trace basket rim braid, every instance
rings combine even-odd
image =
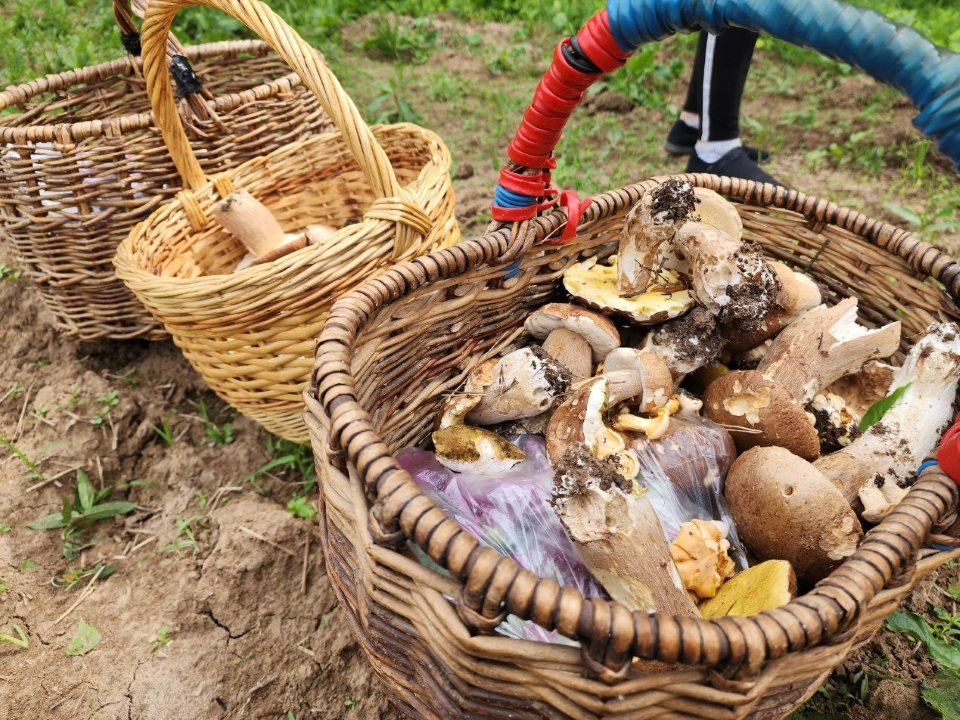
[[[536,576],[477,540],[443,512],[400,467],[358,399],[351,361],[357,338],[365,323],[387,304],[433,281],[454,278],[482,264],[496,265],[511,241],[511,229],[505,228],[398,265],[340,298],[334,305],[319,340],[312,382],[306,394],[308,419],[312,428],[329,419],[330,452],[343,452],[372,503],[367,520],[375,543],[394,548],[410,539],[463,586],[456,607],[466,625],[492,631],[509,613],[582,643],[583,662],[600,680],[612,684],[626,677],[632,658],[756,671],[772,660],[826,643],[839,643],[873,598],[892,582],[913,571],[916,554],[932,528],[958,505],[960,488],[934,466],[926,469],[896,510],[866,535],[857,551],[810,592],[779,608],[750,616],[706,620],[630,611],[613,601],[586,599],[576,590]],[[910,233],[825,200],[769,184],[698,174],[676,176],[750,204],[798,212],[814,223],[830,224],[849,230],[943,284],[954,301],[960,299],[960,264]],[[633,206],[657,179],[600,194],[583,212],[580,228],[586,233],[596,222]],[[565,210],[555,209],[526,223],[537,244],[561,230],[569,218]]]
[[[119,247],[114,262],[118,275],[162,324],[215,392],[238,410],[286,439],[302,441],[308,438],[302,417],[302,392],[308,381],[316,335],[335,297],[389,264],[460,239],[453,212],[454,198],[449,174],[450,154],[438,136],[411,123],[370,128],[321,57],[289,25],[259,0],[153,0],[146,11],[142,34],[145,75],[156,121],[186,188],[173,201],[139,224]],[[204,174],[178,115],[171,81],[162,61],[164,43],[177,11],[195,4],[223,10],[259,35],[288,63],[326,111],[338,131],[295,142],[213,177]],[[308,177],[320,166],[333,165],[333,156],[358,177],[348,180],[341,169],[334,201],[347,205],[356,195],[373,196],[370,205],[357,209],[357,223],[342,226],[328,238],[272,260],[230,273],[242,253],[230,265],[221,259],[197,276],[172,266],[169,257],[182,261],[196,244],[198,258],[240,244],[218,229],[210,214],[217,202],[242,187],[255,196],[271,194],[286,176]],[[275,201],[295,210],[302,187],[289,189]],[[393,163],[404,170],[405,184],[399,182]]]

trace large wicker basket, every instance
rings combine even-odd
[[[321,523],[328,571],[355,633],[393,700],[413,718],[781,718],[808,698],[835,666],[873,634],[920,578],[960,553],[922,549],[931,527],[957,509],[958,486],[934,469],[928,470],[893,514],[867,535],[857,553],[809,593],[786,606],[754,616],[701,621],[629,612],[617,603],[584,599],[578,591],[538,577],[478,542],[444,514],[399,467],[392,454],[427,438],[445,395],[455,392],[471,369],[523,335],[523,321],[534,308],[562,297],[562,270],[585,256],[614,253],[626,214],[653,181],[601,194],[587,207],[571,245],[542,245],[563,230],[568,214],[557,209],[525,225],[535,245],[522,254],[516,274],[504,281],[503,257],[512,243],[508,228],[396,266],[337,301],[321,335],[306,415],[321,480]],[[746,236],[762,245],[767,255],[811,274],[826,287],[829,304],[851,295],[860,298],[860,321],[869,327],[900,319],[908,347],[934,319],[959,317],[960,265],[910,234],[828,202],[769,185],[705,175],[680,176],[738,200]],[[582,642],[580,648],[499,637],[494,628],[510,613]],[[406,543],[409,538],[450,574],[440,574],[421,565]],[[634,657],[663,664],[630,665]]]
[[[37,285],[60,330],[84,340],[142,337],[156,339],[165,336],[162,328],[116,277],[111,262],[117,247],[135,225],[183,188],[170,157],[154,127],[140,57],[131,55],[117,60],[43,78],[0,92],[0,111],[14,109],[19,112],[0,115],[0,237],[9,237],[28,277]],[[328,117],[294,72],[263,41],[238,41],[182,48],[171,42],[170,55],[183,54],[190,62],[204,86],[182,102],[200,163],[207,172],[223,171],[291,142],[333,129]],[[129,0],[115,0],[113,7],[127,47],[136,52],[139,41],[129,13]]]
[[[220,397],[273,433],[298,442],[308,438],[302,417],[302,392],[309,379],[316,339],[334,298],[394,262],[459,240],[447,149],[436,135],[409,123],[368,129],[350,98],[314,51],[281,19],[257,0],[152,0],[143,25],[144,67],[157,121],[188,190],[140,224],[120,246],[115,261],[117,273],[172,336],[189,361]],[[198,3],[230,13],[270,43],[316,95],[340,131],[296,141],[211,179],[202,172],[180,122],[162,57],[164,42],[178,8]],[[318,222],[340,229],[328,239],[267,263],[232,272],[247,250],[206,215],[218,200],[241,186],[266,205],[289,233]],[[187,258],[203,272],[198,278],[176,269]]]

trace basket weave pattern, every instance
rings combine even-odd
[[[0,117],[0,235],[10,239],[28,277],[37,285],[60,330],[85,340],[140,337],[158,339],[166,333],[116,277],[111,261],[117,247],[135,225],[182,189],[182,182],[154,124],[140,58],[128,56],[118,60],[43,78],[0,92],[0,109],[15,108],[21,112]],[[332,129],[331,121],[295,73],[263,41],[236,41],[190,47],[183,51],[202,81],[211,112],[202,118],[185,102],[181,102],[201,164],[207,172],[220,172],[267,153],[287,143]]]
[[[270,43],[311,89],[340,131],[297,141],[215,177],[204,174],[175,111],[171,87],[161,62],[164,40],[178,8],[193,3],[186,0],[152,0],[143,27],[145,69],[158,123],[188,189],[137,227],[117,251],[116,272],[171,335],[191,363],[220,397],[273,433],[298,442],[308,439],[302,416],[303,394],[312,366],[316,338],[335,298],[390,264],[457,241],[460,233],[454,215],[454,196],[449,174],[450,154],[437,135],[411,124],[367,127],[353,103],[313,49],[266,6],[254,0],[203,0],[202,4],[218,8],[238,18]],[[268,207],[288,233],[319,223],[339,229],[330,238],[275,260],[232,273],[247,249],[212,220],[211,208],[235,188],[243,188]]]
[[[321,337],[306,413],[322,483],[322,525],[329,572],[357,636],[392,697],[412,717],[737,718],[781,718],[800,705],[842,659],[870,637],[918,579],[960,553],[918,551],[933,525],[957,509],[958,488],[937,470],[927,470],[896,512],[868,535],[858,552],[816,588],[788,606],[754,616],[706,622],[629,612],[617,604],[583,599],[577,592],[533,575],[490,549],[483,549],[427,498],[393,460],[392,453],[426,438],[445,395],[456,390],[474,366],[521,336],[525,317],[536,307],[555,299],[563,269],[585,256],[613,254],[626,214],[652,182],[605,193],[588,206],[572,245],[539,245],[564,227],[566,212],[556,210],[525,225],[538,243],[522,255],[519,275],[505,281],[496,261],[522,239],[505,229],[391,269],[337,302]],[[746,237],[760,242],[769,256],[808,272],[828,288],[827,303],[853,294],[860,298],[862,324],[873,327],[895,318],[903,323],[904,349],[940,316],[959,317],[954,300],[960,291],[960,265],[911,235],[825,201],[766,185],[692,174],[691,182],[740,199]],[[508,612],[581,641],[581,649],[498,637],[490,633]],[[408,537],[451,575],[427,570],[406,549]],[[930,277],[947,286],[943,293]]]

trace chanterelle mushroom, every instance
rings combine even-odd
[[[489,425],[515,419],[535,416],[549,409],[558,397],[562,396],[569,387],[569,373],[540,348],[535,346],[514,351],[502,357],[491,369],[492,383],[481,390],[482,394],[481,400],[466,416],[466,422],[480,425]]]
[[[623,477],[614,461],[598,459],[585,445],[576,443],[569,446],[556,465],[553,505],[560,521],[587,568],[613,598],[630,610],[657,611],[673,615],[699,617],[698,611],[682,583],[676,566],[671,557],[661,524],[645,490]]]
[[[850,298],[831,308],[821,306],[806,313],[786,328],[773,342],[755,371],[737,371],[729,373],[712,382],[704,394],[704,414],[711,420],[728,427],[740,451],[757,446],[781,446],[808,460],[815,460],[820,454],[820,441],[815,426],[815,416],[806,412],[804,407],[820,390],[840,377],[855,371],[871,360],[892,355],[899,346],[900,322],[872,331],[856,324],[856,299]]]
[[[670,553],[677,566],[681,579],[686,589],[702,599],[714,597],[720,587],[735,572],[735,564],[728,554],[730,543],[726,538],[729,528],[721,521],[695,519],[681,525],[677,536],[670,545]]]
[[[859,498],[864,504],[863,518],[870,522],[877,522],[890,512],[905,494],[904,488],[914,480],[917,467],[936,446],[945,430],[953,422],[957,383],[960,379],[960,329],[955,323],[940,323],[930,327],[909,353],[903,365],[895,371],[890,391],[906,386],[906,390],[884,416],[858,439],[836,453],[823,457],[815,463],[818,470],[834,482],[841,484],[847,501],[853,503]]]
[[[862,537],[862,529],[854,512],[838,487],[809,463],[780,447],[756,447],[744,453],[733,463],[726,480],[724,494],[740,538],[760,560],[781,559],[789,561],[802,581],[813,584],[826,576],[855,551]]]
[[[598,362],[620,345],[620,335],[613,323],[604,316],[575,305],[559,303],[549,303],[535,311],[525,320],[525,328],[533,336],[544,341],[542,345],[544,351],[567,369],[575,381],[591,377],[594,362]]]

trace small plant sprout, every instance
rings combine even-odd
[[[209,500],[206,494],[201,490],[197,490],[193,493],[198,505],[201,509],[205,508]]]
[[[243,480],[252,484],[262,476],[268,474],[280,475],[289,473],[293,473],[302,477],[304,495],[309,492],[317,485],[317,477],[311,448],[309,444],[299,444],[273,436],[267,436],[266,449],[270,457],[269,461],[261,466]]]
[[[150,637],[148,640],[152,645],[151,652],[155,652],[160,648],[171,643],[173,639],[171,635],[174,631],[171,630],[168,625],[162,625],[156,635]]]
[[[48,358],[41,358],[28,364],[32,367],[38,369],[43,368],[51,364],[51,360]]]
[[[355,707],[357,703],[355,699],[351,696],[344,701],[344,705],[347,709],[351,709]]]
[[[22,272],[20,268],[11,266],[4,263],[0,263],[0,282],[12,282],[20,279]]]
[[[105,374],[105,377],[115,380],[119,383],[126,386],[133,386],[137,385],[139,381],[136,376],[137,368],[133,367],[119,374]]]
[[[33,559],[29,558],[25,558],[19,565],[19,571],[22,573],[27,571],[38,565]]]
[[[65,654],[69,656],[80,656],[85,655],[93,650],[101,642],[101,634],[96,628],[89,624],[82,618],[80,618],[78,627],[69,645],[65,650]]]
[[[32,458],[27,455],[22,451],[10,440],[0,436],[0,444],[7,448],[10,452],[17,456],[29,471],[27,475],[27,479],[35,479],[44,480],[47,478],[40,469],[40,465],[44,458],[45,453],[57,445],[51,444],[41,447],[36,456]]]
[[[184,551],[189,550],[192,556],[198,555],[200,551],[200,547],[195,538],[194,528],[194,524],[201,525],[206,522],[208,516],[202,515],[194,515],[186,520],[180,519],[176,520],[177,531],[172,540],[169,544],[161,548],[159,552],[176,552],[179,557],[183,557]]]
[[[150,425],[155,432],[169,447],[173,448],[177,447],[177,442],[174,438],[171,417],[177,413],[176,409],[171,409],[164,414],[161,424],[162,426]]]
[[[303,496],[295,496],[288,501],[287,508],[287,512],[296,518],[303,519],[309,519],[315,517],[317,513],[315,509],[309,502],[307,498]]]
[[[26,634],[22,627],[14,623],[10,624],[16,636],[2,632],[0,632],[0,644],[10,644],[25,649],[29,649],[29,642]]]
[[[118,406],[119,400],[118,391],[115,389],[104,395],[97,396],[96,401],[99,407],[93,411],[91,419],[92,424],[98,429],[104,426],[106,417],[114,407]]]
[[[95,577],[99,580],[103,580],[116,572],[116,565],[104,565],[101,561],[91,567],[78,569],[70,568],[64,571],[61,575],[51,578],[51,585],[61,589],[65,592],[69,592],[78,584],[89,580],[90,578]]]
[[[233,663],[234,665],[238,665],[242,663],[251,659],[253,654],[252,652],[248,652],[245,656],[238,656],[234,658]]]
[[[17,381],[14,381],[9,389],[2,397],[1,402],[7,399],[15,399],[23,393],[27,389],[22,384]]]
[[[10,532],[12,528],[9,524],[0,522],[0,532]]]
[[[39,530],[60,529],[64,557],[69,560],[75,560],[83,550],[93,545],[96,541],[84,542],[84,532],[97,521],[131,513],[136,507],[136,503],[127,501],[103,502],[112,490],[112,485],[96,490],[83,470],[77,469],[77,487],[73,499],[62,497],[62,512],[47,515],[28,525],[30,529]]]
[[[232,419],[233,415],[229,410],[208,408],[201,398],[196,405],[202,419],[209,447],[217,447],[230,444],[234,441],[232,422],[226,421],[221,426],[220,421]]]

